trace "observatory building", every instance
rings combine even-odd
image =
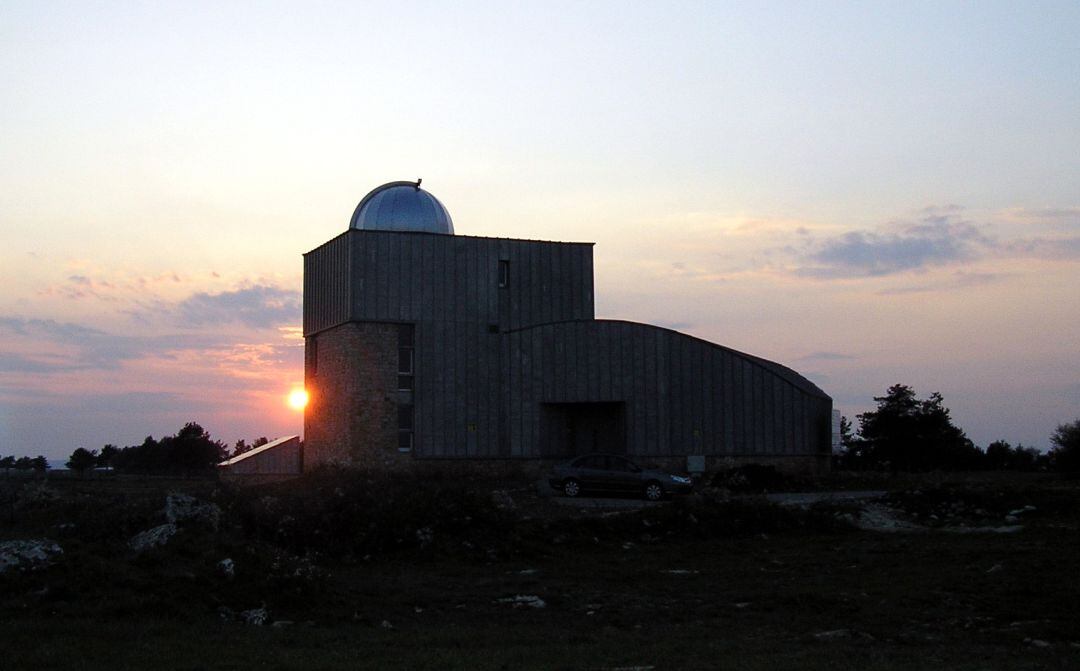
[[[827,470],[831,451],[831,398],[809,380],[781,365],[658,326],[594,318],[592,243],[554,242],[455,235],[450,213],[417,182],[385,183],[361,199],[346,231],[304,255],[305,384],[312,397],[305,413],[305,469],[327,462],[387,468],[424,460],[480,460],[539,464],[588,452],[616,453],[682,470],[710,469],[725,459],[771,463],[803,470]]]

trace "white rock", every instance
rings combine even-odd
[[[522,607],[527,607],[541,609],[546,607],[546,602],[538,596],[534,595],[516,595],[513,597],[499,599],[497,603],[507,603],[512,604],[515,608]]]
[[[178,531],[177,526],[173,523],[167,523],[142,532],[131,538],[128,542],[128,546],[136,552],[142,552],[151,548],[165,545]]]
[[[851,632],[847,629],[838,629],[825,631],[814,634],[814,638],[818,640],[827,641],[851,637]]]
[[[429,527],[424,527],[416,530],[415,535],[421,548],[426,548],[434,541],[434,531]]]
[[[193,522],[205,524],[214,530],[218,528],[221,512],[220,508],[215,504],[203,502],[186,494],[176,493],[169,493],[166,498],[165,513],[168,523],[177,524],[188,522]]]
[[[494,490],[491,494],[491,501],[496,508],[502,510],[513,510],[517,508],[516,503],[507,491],[501,490]]]
[[[1009,512],[1007,516],[1013,517],[1017,517],[1023,514],[1037,510],[1036,506],[1027,505],[1023,507]]]
[[[56,542],[45,539],[38,540],[16,540],[0,542],[0,574],[10,569],[15,569],[23,571],[42,569],[54,563],[59,556],[63,554],[63,550]]]
[[[258,626],[264,625],[269,618],[269,613],[266,608],[257,608],[240,612],[238,616],[241,621],[247,624]]]
[[[221,573],[230,578],[235,577],[235,562],[230,558],[225,558],[217,564],[218,569]]]

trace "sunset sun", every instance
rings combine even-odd
[[[308,391],[299,388],[291,391],[288,395],[287,402],[290,407],[296,410],[303,410],[307,404],[309,399]]]

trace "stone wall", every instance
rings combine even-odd
[[[305,414],[305,442],[304,471],[325,463],[347,464],[361,467],[390,465],[409,458],[408,454],[400,455],[397,451],[398,417],[398,325],[393,323],[355,322],[340,325],[308,337],[306,345],[305,382],[310,398]]]

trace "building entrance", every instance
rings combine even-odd
[[[616,454],[626,454],[624,402],[594,402],[590,403],[542,403],[541,439],[545,457],[567,457],[596,452]]]

